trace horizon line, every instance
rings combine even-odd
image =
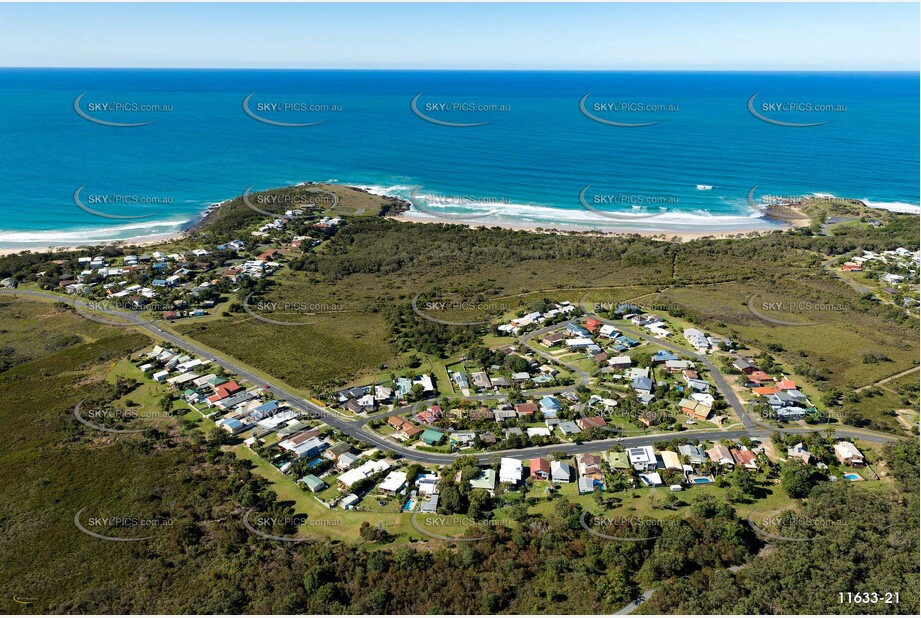
[[[152,66],[53,66],[24,65],[20,66],[0,66],[0,70],[138,70],[218,71],[331,71],[382,72],[390,71],[459,73],[468,72],[512,72],[557,73],[573,72],[588,73],[654,73],[659,72],[682,73],[782,73],[786,72],[805,73],[902,73],[917,74],[921,73],[921,67],[912,69],[859,68],[849,69],[781,68],[773,69],[713,68],[659,68],[605,69],[573,68],[437,68],[399,67],[375,68],[349,67],[258,67]]]

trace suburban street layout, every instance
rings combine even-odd
[[[716,616],[921,614],[921,152],[919,3],[328,3],[14,3],[0,0],[0,130],[6,186],[0,237],[0,606],[4,615]]]
[[[350,258],[336,239],[372,224],[387,201],[350,187],[329,185],[305,190],[334,195],[339,211],[266,228],[264,213],[245,225],[260,232],[254,242],[197,234],[190,244],[104,253],[90,250],[39,257],[20,276],[3,280],[0,301],[14,345],[95,346],[89,365],[73,357],[72,379],[99,379],[100,389],[72,388],[54,406],[78,439],[143,448],[185,448],[191,461],[220,461],[247,469],[249,489],[227,505],[248,544],[273,544],[292,552],[317,543],[357,544],[370,551],[427,545],[454,549],[493,546],[525,533],[536,542],[565,521],[570,538],[646,551],[689,526],[738,526],[739,551],[757,563],[764,548],[816,546],[855,521],[864,505],[885,505],[899,495],[899,458],[917,430],[917,364],[892,341],[886,351],[863,352],[857,371],[835,359],[837,370],[860,377],[846,382],[820,368],[829,359],[795,348],[839,319],[860,325],[860,308],[829,301],[821,312],[763,299],[752,287],[743,301],[715,300],[707,307],[721,317],[688,316],[698,293],[718,294],[740,283],[730,273],[674,285],[683,261],[694,262],[693,245],[677,245],[666,274],[605,286],[607,266],[580,288],[541,286],[539,292],[460,293],[435,286],[384,308],[369,297],[342,304],[338,278],[298,287],[304,263],[326,254]],[[99,507],[97,497],[65,516],[72,532],[105,544],[168,543],[176,508]],[[835,258],[820,254],[807,265],[781,266],[804,280],[824,273],[841,294],[861,293],[870,313],[889,299],[853,288],[832,265],[886,258],[889,270],[902,263],[917,278],[918,249],[896,248]],[[637,574],[608,603],[612,613],[648,611],[690,576],[679,571],[670,576]],[[385,317],[391,356],[377,361],[366,357],[369,341],[340,326],[376,320]],[[892,337],[917,329],[917,315],[909,307]],[[39,391],[55,392],[41,382],[58,371],[29,374]],[[293,187],[268,192],[271,197],[300,194],[304,189]],[[744,559],[724,564],[732,574],[746,567]]]

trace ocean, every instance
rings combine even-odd
[[[345,183],[413,199],[412,218],[521,226],[680,232],[769,228],[776,225],[762,215],[767,202],[816,194],[857,198],[882,208],[919,213],[919,74],[915,73],[550,72],[0,69],[0,168],[3,172],[0,248],[21,248],[152,237],[176,231],[196,220],[208,206],[241,193],[309,181]]]

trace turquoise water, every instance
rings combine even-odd
[[[796,196],[819,193],[861,198],[883,207],[917,211],[919,179],[919,103],[916,73],[664,73],[542,72],[76,70],[1,69],[0,74],[0,161],[4,174],[0,247],[22,247],[151,236],[178,230],[213,203],[241,194],[249,185],[261,189],[307,181],[338,181],[406,197],[418,186],[416,218],[466,218],[505,224],[676,231],[733,229],[771,226],[747,202],[750,190],[758,207],[764,195]],[[785,122],[828,122],[820,126],[790,129],[757,119],[746,106],[757,93],[756,112]],[[770,108],[779,101],[831,105],[837,111],[785,112]],[[322,123],[305,127],[278,126],[255,120],[244,112],[243,101],[250,93],[249,109],[270,122]],[[585,111],[602,120],[651,126],[624,128],[592,120],[580,110],[579,101],[588,94]],[[80,201],[98,213],[144,219],[114,219],[88,213],[76,206],[73,195],[81,186]],[[103,126],[77,115],[74,101],[82,94],[76,110],[105,123],[153,123],[135,127]],[[417,94],[416,109],[434,121],[484,125],[472,127],[445,126],[421,119],[410,107]],[[110,111],[104,105],[157,106],[157,111]],[[443,111],[440,106],[487,105],[487,111]],[[312,106],[308,111],[275,111],[272,106]],[[104,195],[121,203],[104,203]]]
[[[693,478],[693,483],[698,484],[704,484],[711,483],[710,479],[704,478],[695,478],[694,480]]]

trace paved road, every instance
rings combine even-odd
[[[650,599],[657,589],[653,588],[645,592],[639,597],[618,611],[614,612],[614,615],[625,615],[630,614]]]
[[[519,338],[519,342],[530,349],[534,353],[547,360],[565,365],[569,370],[577,374],[579,377],[578,385],[587,385],[591,377],[589,373],[571,364],[561,361],[552,355],[536,348],[530,345],[529,340],[565,326],[574,322],[571,320],[566,322],[556,324],[541,328],[531,332],[527,333]]]
[[[274,382],[257,375],[238,362],[215,354],[190,340],[163,329],[134,313],[94,308],[93,313],[100,312],[128,322],[126,326],[139,328],[184,350],[201,358],[212,359],[214,363],[257,385],[267,384],[276,399],[284,400],[293,408],[320,419],[324,423],[357,439],[382,449],[391,451],[407,459],[427,464],[448,465],[464,453],[445,454],[420,452],[393,442],[364,427],[368,419],[345,419],[305,399]],[[554,452],[563,452],[569,455],[602,451],[619,444],[629,447],[649,444],[658,440],[671,440],[679,437],[687,439],[734,439],[744,436],[768,438],[775,429],[746,428],[739,430],[674,432],[617,438],[581,443],[561,444],[504,451],[497,451],[474,455],[481,463],[492,462],[505,455],[523,458],[545,457]],[[10,290],[0,290],[0,294],[52,300],[72,304],[81,315],[88,317],[89,304],[79,299],[73,299],[46,292]],[[839,429],[835,434],[841,437],[858,438],[873,442],[886,442],[898,440],[893,436],[857,430]],[[795,428],[778,430],[784,433],[811,433],[812,429]],[[687,352],[676,346],[683,354]]]
[[[682,347],[668,341],[655,338],[640,331],[603,318],[588,311],[587,315],[607,324],[613,325],[620,331],[636,339],[642,339],[680,354],[693,357],[708,369],[717,387],[739,418],[745,428],[751,430],[757,429],[759,425],[752,419],[739,399],[722,374],[707,356],[699,353],[689,351]],[[768,429],[767,425],[761,428]]]
[[[831,265],[838,260],[842,256],[835,256],[822,263],[822,268],[827,272],[853,289],[860,294],[863,295],[874,291],[873,288],[859,284],[841,275],[842,274]]]

